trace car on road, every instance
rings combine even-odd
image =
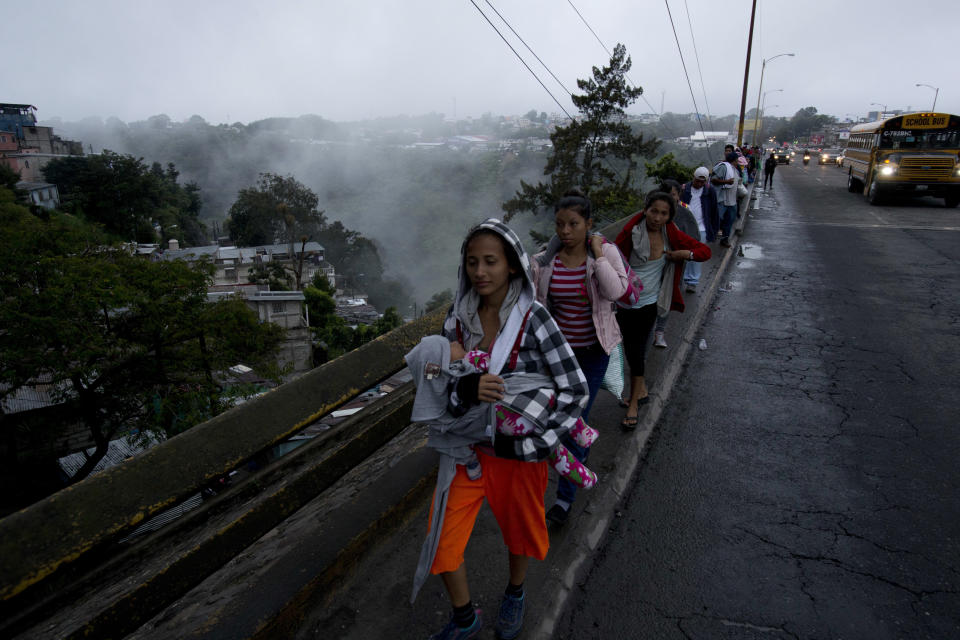
[[[839,149],[828,148],[830,149],[822,149],[818,156],[818,164],[822,165],[827,164],[835,164],[837,156],[841,155]]]
[[[777,163],[778,164],[789,164],[793,154],[792,152],[786,149],[782,149],[773,151],[773,156]]]

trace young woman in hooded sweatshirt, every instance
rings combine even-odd
[[[581,417],[586,421],[606,371],[611,350],[621,342],[621,333],[615,317],[615,302],[627,291],[628,281],[619,250],[614,244],[606,242],[601,234],[591,234],[593,223],[591,202],[581,191],[574,189],[567,192],[555,205],[555,236],[544,251],[535,255],[532,260],[538,301],[548,306],[570,345],[588,382],[589,398]],[[576,485],[566,478],[559,478],[556,501],[545,516],[557,525],[565,523],[576,494]],[[581,446],[568,435],[563,438],[563,445],[581,462],[586,463],[590,448]]]
[[[506,403],[535,429],[528,435],[512,436],[493,434],[493,445],[475,445],[481,475],[472,480],[465,467],[458,464],[447,494],[438,543],[429,573],[440,574],[454,610],[449,625],[432,638],[439,640],[474,638],[483,626],[480,611],[472,606],[463,554],[484,498],[498,523],[508,552],[509,581],[500,605],[495,629],[497,637],[509,640],[520,634],[525,606],[523,586],[530,558],[544,560],[549,546],[544,506],[548,472],[547,458],[566,433],[575,426],[587,399],[587,384],[569,345],[546,308],[536,301],[529,259],[515,233],[499,221],[491,218],[471,230],[463,244],[457,298],[444,324],[443,335],[452,342],[452,357],[462,357],[460,351],[483,350],[490,354],[489,372],[463,377],[449,396],[451,413],[463,413],[480,403]],[[513,394],[512,385],[522,386],[523,377],[542,379],[544,384]]]

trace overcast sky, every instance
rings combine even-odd
[[[35,104],[41,121],[58,116],[69,121],[95,115],[133,121],[163,113],[180,122],[197,113],[213,124],[312,113],[337,121],[433,112],[461,117],[561,110],[468,0],[37,0],[4,3],[6,58],[0,101]],[[767,114],[784,116],[808,105],[840,118],[865,115],[874,101],[891,109],[931,109],[935,90],[915,85],[919,82],[941,88],[936,110],[960,113],[958,34],[960,3],[955,0],[759,0],[747,108],[756,106],[762,59],[795,52],[767,63],[763,90],[784,89],[767,95]],[[750,17],[750,0],[668,0],[700,111],[720,115],[739,112]],[[689,113],[694,109],[664,0],[573,0],[575,6],[609,49],[621,41],[634,61],[630,79],[642,87],[653,110]],[[567,0],[489,0],[569,90],[610,58]],[[568,96],[499,19],[485,0],[474,0],[510,40],[567,110],[574,112]],[[647,113],[652,109],[641,99],[629,112]]]

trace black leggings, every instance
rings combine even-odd
[[[652,303],[637,309],[629,309],[619,308],[616,314],[617,320],[622,334],[624,353],[629,366],[631,377],[644,376],[645,364],[645,356],[649,337],[657,316],[657,303]]]

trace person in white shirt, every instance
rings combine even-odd
[[[703,242],[711,242],[715,241],[719,224],[719,212],[718,195],[716,189],[708,183],[709,171],[706,167],[701,166],[695,170],[693,180],[683,186],[680,197],[681,201],[688,205],[698,225],[700,235],[699,239]],[[684,279],[687,293],[695,293],[701,274],[701,264],[694,261],[688,261],[685,268]]]
[[[735,151],[730,151],[725,155],[725,160],[716,164],[713,170],[712,184],[720,190],[720,226],[723,237],[720,244],[725,247],[731,247],[730,240],[733,224],[737,216],[737,189],[739,178],[739,172],[735,167],[738,157]]]

